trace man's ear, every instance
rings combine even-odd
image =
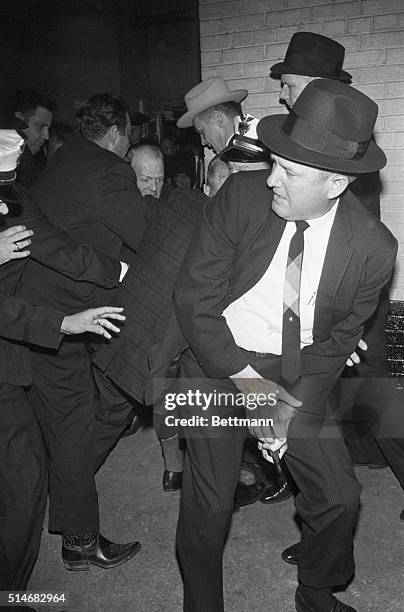
[[[113,125],[108,130],[106,134],[109,142],[113,145],[116,143],[119,136],[119,131],[117,126]]]
[[[329,199],[336,199],[345,191],[349,184],[349,177],[345,175],[339,174],[332,174],[329,179],[329,186],[328,195]]]
[[[222,112],[218,110],[216,111],[215,111],[213,116],[217,125],[222,128],[224,124],[224,116]]]

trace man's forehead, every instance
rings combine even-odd
[[[141,171],[146,170],[147,172],[151,172],[159,174],[164,174],[164,164],[162,160],[150,157],[134,157],[132,161],[133,165],[137,167]]]
[[[306,81],[307,77],[301,75],[285,73],[286,74],[281,74],[281,75],[280,79],[282,84],[293,85],[294,85],[307,82]]]
[[[30,119],[32,121],[43,123],[45,125],[50,125],[52,121],[52,112],[47,109],[43,107],[36,107],[33,114]]]
[[[276,161],[279,165],[287,167],[289,166],[291,167],[297,165],[302,165],[297,162],[294,162],[274,153],[270,153],[272,154],[270,156],[272,161]]]

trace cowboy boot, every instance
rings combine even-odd
[[[97,530],[89,533],[69,534],[63,533],[62,538],[63,542],[62,553],[63,562],[66,569],[74,571],[89,571],[89,565],[94,565],[101,568],[106,569],[112,568],[124,563],[134,556],[141,548],[140,542],[132,542],[124,544],[110,542]]]

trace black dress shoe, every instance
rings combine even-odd
[[[289,564],[293,565],[297,565],[301,557],[301,543],[299,542],[282,551],[281,556],[284,561]]]
[[[165,470],[163,476],[163,489],[165,492],[169,492],[173,491],[180,490],[182,486],[182,478],[183,472],[178,472]]]
[[[112,568],[121,565],[133,557],[141,548],[140,542],[133,542],[124,544],[116,543],[110,541],[104,537],[97,531],[96,532],[77,534],[78,535],[63,534],[63,538],[62,557],[65,568],[74,571],[87,571],[90,565],[94,565],[101,568],[106,569]]]
[[[400,514],[400,520],[403,520],[404,522],[404,509],[403,509]]]
[[[292,496],[293,491],[287,480],[280,479],[277,483],[274,482],[267,485],[261,497],[261,502],[270,504],[273,503],[278,503],[286,500]]]
[[[237,509],[243,506],[249,505],[254,503],[259,500],[264,489],[264,483],[255,483],[248,485],[241,482],[238,482],[235,493],[234,500],[234,509]]]
[[[328,610],[323,610],[325,608],[315,607],[304,600],[298,589],[297,588],[295,596],[295,606],[297,612],[358,612],[353,608],[334,597],[335,604]]]

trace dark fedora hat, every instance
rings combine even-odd
[[[284,61],[273,65],[270,70],[273,77],[279,77],[283,74],[293,74],[332,79],[350,83],[352,78],[350,74],[342,69],[345,53],[345,48],[340,44],[334,40],[316,33],[308,32],[298,32],[293,34],[288,47]]]
[[[348,85],[327,79],[316,79],[308,84],[299,97],[288,115],[283,114],[264,117],[257,126],[257,134],[261,141],[277,155],[296,162],[321,169],[355,175],[379,170],[386,165],[386,158],[383,152],[375,142],[372,136],[378,110],[377,104],[361,92]]]

